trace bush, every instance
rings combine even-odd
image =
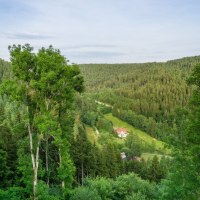
[[[71,196],[70,200],[101,200],[101,198],[98,194],[96,190],[91,188],[85,187],[80,187],[74,190],[74,194]]]
[[[102,200],[112,199],[114,195],[113,185],[113,181],[110,179],[103,178],[101,177],[102,178],[92,179],[86,179],[85,184],[88,187],[92,189],[92,188],[96,190],[100,196]]]
[[[40,181],[38,183],[37,194],[38,192],[38,200],[59,200],[59,197],[58,196],[54,196],[49,194],[49,189],[48,187],[44,182]]]
[[[101,106],[99,106],[99,111],[104,114],[106,114],[111,113],[112,109],[111,107]]]
[[[23,188],[19,187],[9,187],[11,188],[7,188],[9,189],[5,191],[4,190],[0,190],[0,199],[3,200],[24,200],[28,198],[25,198],[25,190]]]
[[[74,190],[74,192],[70,199],[71,200],[125,200],[147,200],[155,199],[156,195],[156,184],[143,180],[135,174],[131,173],[127,175],[122,175],[113,180],[113,179],[102,178],[90,179],[91,178],[85,179],[84,186],[85,187],[80,187]]]
[[[98,114],[94,112],[86,112],[85,114],[81,116],[81,121],[86,124],[92,126],[94,126],[97,120],[98,116]]]
[[[97,129],[106,131],[107,132],[112,133],[113,131],[113,127],[112,123],[108,120],[104,118],[99,118],[97,122],[96,121],[96,125]]]
[[[137,193],[139,192],[144,195],[146,195],[149,199],[153,199],[155,196],[155,185],[147,181],[143,180],[133,173],[129,173],[131,174],[119,176],[116,180],[114,184],[114,189],[116,192],[115,197],[120,200],[124,199],[128,196],[132,195],[133,193]]]
[[[131,195],[126,197],[126,200],[147,200],[146,196],[142,194],[139,192],[138,193],[134,193]]]

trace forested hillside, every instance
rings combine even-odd
[[[38,53],[33,53],[33,48],[29,45],[19,46],[13,45],[10,49],[11,63],[0,60],[0,199],[5,200],[69,200],[148,200],[195,200],[199,198],[200,191],[199,174],[199,132],[200,128],[199,119],[199,91],[200,57],[190,57],[163,63],[83,65],[70,65],[58,50],[52,47],[39,49]],[[117,128],[128,132],[126,137],[120,137],[117,133]],[[83,77],[85,81],[84,87]]]
[[[95,64],[81,65],[80,68],[86,83],[86,92],[96,100],[107,103],[114,106],[112,113],[116,116],[141,129],[148,132],[150,134],[155,137],[165,140],[174,132],[179,124],[178,120],[180,112],[179,108],[185,108],[187,105],[192,93],[192,88],[186,84],[186,79],[195,65],[200,61],[200,56],[191,57],[174,60],[162,63],[125,64]]]

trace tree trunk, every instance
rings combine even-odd
[[[34,200],[35,200],[39,199],[37,197],[37,189],[38,175],[39,158],[40,143],[40,139],[37,144],[36,154],[35,158],[35,162],[34,175],[33,186],[33,190]]]
[[[35,159],[33,151],[33,136],[30,123],[29,121],[28,126],[29,137],[30,149],[32,163],[32,167],[34,175],[33,186],[33,190],[34,200],[37,200],[37,188],[36,190],[37,184],[37,164],[35,163],[39,162],[37,160],[38,156],[37,155],[37,151],[39,154],[39,150],[37,147],[36,157],[36,161]],[[29,109],[27,105],[27,111],[29,114]]]
[[[30,143],[30,150],[32,163],[33,171],[35,167],[35,162],[33,150],[33,143],[32,132],[30,122],[28,124],[29,140],[31,141],[29,141]],[[28,107],[27,105],[27,109],[28,111]]]
[[[62,164],[62,160],[60,148],[59,149],[59,154],[60,166],[60,168]],[[62,180],[61,184],[63,189],[64,187],[65,189],[65,184],[63,180]]]
[[[33,150],[33,145],[32,132],[30,126],[30,124],[28,124],[28,128],[30,143],[30,150],[32,162],[33,171],[35,167],[35,162]]]
[[[36,148],[36,154],[34,157],[33,146],[33,136],[31,124],[30,118],[29,116],[28,127],[29,139],[30,147],[30,151],[32,163],[32,167],[34,176],[33,185],[33,190],[34,200],[37,200],[37,176],[38,172],[39,158],[39,146],[40,142],[39,140]],[[29,86],[27,83],[26,88],[26,101],[27,105],[26,107],[28,116],[30,114],[29,105],[30,101],[29,103],[29,97],[28,99],[29,93]]]
[[[35,167],[34,172],[34,177],[33,186],[34,200],[37,200],[37,171]]]
[[[39,160],[39,151],[40,139],[37,144],[36,153],[35,166],[34,171],[34,175],[33,188],[34,196],[34,200],[35,200],[39,199],[37,197],[37,189],[38,175]]]

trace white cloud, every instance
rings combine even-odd
[[[3,27],[0,31],[0,42],[1,46],[0,57],[7,59],[8,55],[7,46],[11,44],[19,44],[29,43],[36,48],[52,44],[55,48],[59,48],[72,62],[80,63],[101,62],[134,62],[155,61],[165,60],[178,57],[200,54],[199,48],[200,38],[199,32],[200,14],[198,10],[200,2],[196,0],[158,1],[160,0],[129,0],[125,1],[117,0],[104,0],[100,1],[96,0],[61,0],[57,1],[51,0],[36,0],[32,1],[22,0],[0,0],[0,17],[5,20],[0,20],[0,26]]]

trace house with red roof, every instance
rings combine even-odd
[[[123,138],[125,138],[128,134],[127,130],[124,128],[117,128],[116,127],[115,132],[118,136],[118,137]]]

